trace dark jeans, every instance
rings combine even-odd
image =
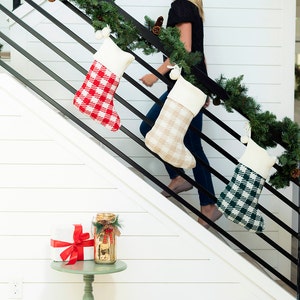
[[[209,165],[208,160],[204,152],[201,144],[201,140],[197,133],[190,129],[188,129],[184,139],[184,143],[187,148],[193,155],[199,157],[201,161]],[[193,169],[194,179],[198,183],[213,195],[214,195],[214,187],[213,187],[211,175],[207,168],[201,165],[198,161],[196,165]],[[147,118],[154,122],[158,117],[161,110],[161,106],[155,103],[149,111],[147,115]],[[214,200],[204,193],[198,190],[200,205],[203,206],[210,204],[215,204]],[[191,125],[197,128],[201,131],[202,129],[202,124],[203,114],[201,111],[198,115],[193,118]],[[167,171],[171,180],[178,176],[178,172],[176,168],[172,166],[167,163],[164,163]],[[141,134],[145,137],[152,127],[144,121],[140,124],[140,130]],[[163,104],[166,100],[168,95],[168,90],[160,98],[160,100]]]

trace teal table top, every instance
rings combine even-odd
[[[97,264],[92,260],[86,260],[84,261],[77,261],[75,264],[71,265],[67,265],[66,262],[61,262],[53,261],[51,264],[51,268],[58,271],[69,273],[88,275],[107,274],[119,272],[125,270],[127,267],[126,263],[120,260],[118,260],[113,264]]]

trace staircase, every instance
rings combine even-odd
[[[70,100],[80,85],[89,67],[88,61],[99,46],[99,42],[95,41],[90,19],[68,1],[53,4],[42,1],[25,0],[25,4],[12,13],[0,3],[0,9],[11,21],[11,32],[10,36],[0,32],[1,44],[9,44],[11,48],[11,60],[3,57],[0,61],[1,67],[31,89],[52,107],[87,135],[98,142],[100,146],[110,153],[126,166],[134,170],[147,182],[156,189],[163,189],[171,193],[167,187],[168,179],[161,166],[160,159],[148,151],[138,131],[139,125],[150,104],[149,99],[155,102],[168,83],[163,77],[156,91],[146,89],[137,81],[139,75],[149,71],[155,72],[149,59],[141,53],[129,51],[135,56],[135,63],[129,67],[124,75],[116,96],[116,108],[120,115],[126,116],[118,133],[112,134],[85,118],[71,105]],[[211,225],[211,230],[232,248],[250,260],[275,280],[277,280],[299,298],[299,250],[297,246],[299,239],[298,227],[299,223],[299,205],[295,200],[299,195],[299,182],[291,182],[291,187],[283,191],[277,190],[266,183],[259,207],[268,224],[265,232],[253,235],[232,224],[223,218],[215,224],[206,219],[199,211],[196,194],[196,189],[203,189],[188,172],[184,177],[195,186],[193,191],[177,195],[173,194],[171,200],[195,219],[201,217]],[[198,133],[205,144],[206,152],[212,153],[213,168],[209,168],[216,181],[216,190],[221,190],[227,184],[239,156],[244,149],[239,140],[243,132],[243,117],[234,112],[234,119],[239,122],[228,122],[224,108],[219,106],[203,110],[206,118],[205,125],[214,127],[214,132],[210,137],[203,133]],[[118,7],[120,13],[135,24],[143,37],[147,39],[163,53],[162,46],[156,38],[122,8]],[[291,224],[290,218],[285,219],[278,215],[278,211],[270,202],[282,208],[288,216],[296,215],[296,225]],[[226,98],[226,92],[210,81],[206,84],[222,99]],[[274,265],[267,253],[278,257],[278,265],[290,265],[291,274],[287,274],[286,269]],[[224,135],[224,142],[221,147],[214,141]],[[155,64],[162,57],[160,53],[151,57]],[[222,164],[221,169],[216,168],[221,157]],[[50,25],[53,31],[48,31]],[[70,14],[64,14],[69,10]]]

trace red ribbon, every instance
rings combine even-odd
[[[114,229],[110,227],[108,227],[104,229],[103,244],[107,244],[108,242],[108,237],[109,239],[111,244],[113,244],[114,241],[113,236]]]
[[[74,224],[75,228],[73,234],[73,240],[74,242],[72,243],[61,241],[51,239],[51,246],[56,248],[61,247],[69,247],[62,252],[61,252],[60,256],[64,262],[66,260],[69,258],[69,262],[67,263],[68,265],[73,264],[75,264],[77,260],[83,260],[84,258],[84,249],[82,248],[87,247],[94,246],[94,241],[95,240],[91,239],[89,241],[90,235],[89,233],[82,233],[82,225],[78,224]]]

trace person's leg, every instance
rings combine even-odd
[[[153,123],[152,125],[148,124],[144,119],[142,122],[140,126],[140,133],[145,137],[146,135],[151,129],[159,115],[162,108],[163,107],[156,103],[154,103],[154,104],[151,108],[146,115],[146,117],[149,121]],[[168,91],[167,90],[164,94],[163,93],[159,99],[162,104],[166,101],[168,95]]]
[[[159,104],[155,103],[151,108],[147,114],[146,117],[149,121],[153,123],[153,124],[149,125],[146,121],[142,121],[141,125],[140,126],[140,130],[141,134],[145,137],[148,132],[150,131],[154,123],[158,117],[162,108]],[[167,171],[171,180],[177,177],[178,175],[175,168],[166,163],[164,163]],[[159,99],[161,103],[165,102],[169,93],[167,90]]]
[[[182,177],[178,175],[178,169],[172,166],[167,163],[164,163],[167,172],[171,181],[168,187],[176,193],[178,193],[189,190],[193,188],[193,186],[183,178]],[[154,123],[158,117],[162,108],[159,104],[155,103],[146,115],[147,119]],[[145,121],[142,121],[141,125],[140,126],[140,130],[141,134],[145,137],[147,133],[151,130],[152,126]],[[160,98],[160,100],[163,104],[166,100],[168,95],[168,91],[166,91]],[[169,196],[171,195],[164,191],[163,190],[162,194],[167,197],[171,197]]]
[[[209,162],[205,154],[202,146],[200,137],[199,137],[198,133],[191,129],[189,129],[185,137],[185,144],[188,149],[198,158],[207,165],[209,166]],[[218,210],[214,200],[208,195],[204,192],[198,189],[199,198],[200,202],[201,212],[212,221],[215,221],[220,218],[222,214]],[[197,161],[196,165],[193,171],[195,181],[198,183],[207,191],[213,196],[215,195],[211,174],[207,168]],[[191,122],[191,126],[198,128],[201,132],[202,128],[203,115],[201,111]],[[199,217],[198,222],[207,228],[210,226],[203,220]]]

